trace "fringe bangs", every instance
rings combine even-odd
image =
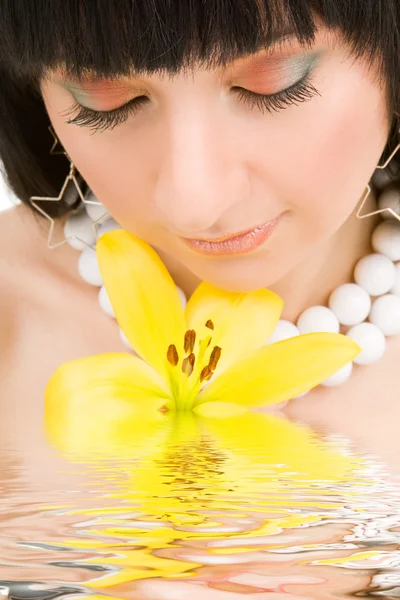
[[[259,0],[0,0],[0,49],[3,67],[23,78],[39,79],[46,70],[61,66],[69,73],[78,77],[88,71],[102,77],[125,75],[132,69],[139,74],[165,72],[172,74],[199,64],[211,67],[223,65],[241,55],[254,52],[271,44],[275,37],[288,28],[292,29],[302,45],[312,44],[316,30],[314,17],[318,16],[328,27],[341,29],[356,55],[369,51],[373,58],[388,39],[388,34],[399,13],[398,0]]]

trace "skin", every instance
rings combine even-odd
[[[350,58],[339,34],[320,29],[315,44],[306,54],[318,56],[312,81],[320,94],[302,104],[271,114],[245,105],[230,89],[235,84],[260,93],[274,93],[291,84],[304,72],[304,51],[292,38],[271,53],[237,60],[225,71],[196,71],[189,76],[127,78],[117,82],[86,82],[84,91],[55,71],[42,81],[42,91],[52,124],[62,144],[93,191],[123,227],[155,246],[177,283],[189,294],[202,279],[227,289],[243,291],[269,287],[285,298],[284,318],[295,320],[306,307],[324,302],[336,286],[349,281],[356,261],[370,251],[370,238],[377,219],[356,220],[355,209],[386,144],[391,119],[385,90],[378,82],[375,71],[363,61]],[[64,362],[92,354],[125,350],[114,321],[106,319],[97,305],[97,291],[81,280],[76,265],[78,253],[66,246],[50,253],[46,247],[47,226],[41,227],[28,208],[18,206],[0,217],[0,378],[2,386],[0,432],[1,446],[13,448],[17,460],[25,465],[26,478],[47,490],[55,483],[50,475],[64,469],[61,457],[50,451],[42,430],[44,388],[53,371]],[[398,472],[398,408],[397,377],[400,340],[392,338],[384,358],[371,367],[356,369],[350,381],[339,389],[317,389],[301,400],[292,401],[285,409],[286,416],[313,425],[318,431],[342,433],[353,441],[356,450],[376,454]],[[207,257],[194,253],[179,237],[214,238],[251,228],[282,214],[282,220],[270,240],[256,251],[241,257]],[[75,103],[71,91],[84,105],[99,110],[112,109],[145,92],[150,99],[139,112],[115,129],[101,133],[66,122],[65,112]],[[64,487],[80,485],[73,473]],[[242,586],[252,585],[250,576],[239,581]],[[58,223],[55,236],[62,237],[62,223]],[[372,193],[367,208],[376,206]]]
[[[154,246],[160,253],[179,284],[189,293],[201,279],[233,291],[246,291],[262,287],[274,289],[286,299],[288,312],[294,312],[296,304],[307,303],[301,282],[307,277],[314,280],[313,293],[322,288],[318,276],[322,265],[332,273],[329,284],[333,284],[349,260],[349,244],[366,230],[351,215],[378,162],[387,140],[390,124],[385,93],[366,64],[348,57],[348,48],[342,44],[340,36],[321,29],[314,46],[304,51],[293,36],[273,50],[235,61],[227,70],[197,71],[189,75],[180,74],[173,79],[156,75],[103,82],[88,80],[81,83],[65,80],[61,72],[52,73],[43,81],[42,91],[52,124],[69,155],[97,196],[122,226]],[[180,238],[216,238],[250,229],[280,216],[280,223],[268,242],[250,254],[239,256],[204,256],[187,247]],[[300,79],[313,64],[312,83],[320,94],[301,104],[271,113],[247,106],[231,86],[241,86],[258,93],[276,93]],[[98,132],[66,122],[75,98],[90,109],[110,110],[143,93],[150,99],[138,112],[113,130]],[[295,288],[297,299],[287,293]]]

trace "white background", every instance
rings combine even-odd
[[[12,206],[18,202],[18,201],[9,189],[6,184],[1,173],[0,174],[0,212]]]

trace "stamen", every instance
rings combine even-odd
[[[195,355],[192,353],[182,361],[182,372],[188,376],[189,377],[192,373],[194,369],[195,359]]]
[[[212,351],[209,362],[208,366],[209,366],[212,372],[214,372],[217,366],[221,356],[221,352],[222,352],[221,348],[217,346],[215,346]]]
[[[179,360],[178,352],[177,351],[176,346],[172,344],[172,345],[169,346],[167,353],[167,359],[169,363],[173,366],[175,366],[178,364]]]
[[[208,365],[204,367],[200,375],[200,382],[207,381],[209,381],[213,375],[213,373],[209,366]]]
[[[212,321],[213,320],[208,320],[205,325],[208,328],[212,330],[214,330],[214,325]]]
[[[193,330],[189,330],[185,333],[184,342],[184,347],[185,353],[192,353],[194,349],[196,338],[196,332]]]

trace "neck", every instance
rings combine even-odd
[[[327,305],[329,297],[333,290],[339,286],[353,281],[353,273],[356,263],[362,258],[373,251],[371,244],[372,233],[381,219],[380,215],[363,219],[357,219],[355,210],[337,232],[331,237],[323,241],[318,247],[313,249],[308,257],[280,280],[270,288],[285,300],[285,304],[281,318],[295,322],[303,311],[314,305]],[[363,212],[373,212],[376,208],[376,195],[373,191],[364,207]]]

